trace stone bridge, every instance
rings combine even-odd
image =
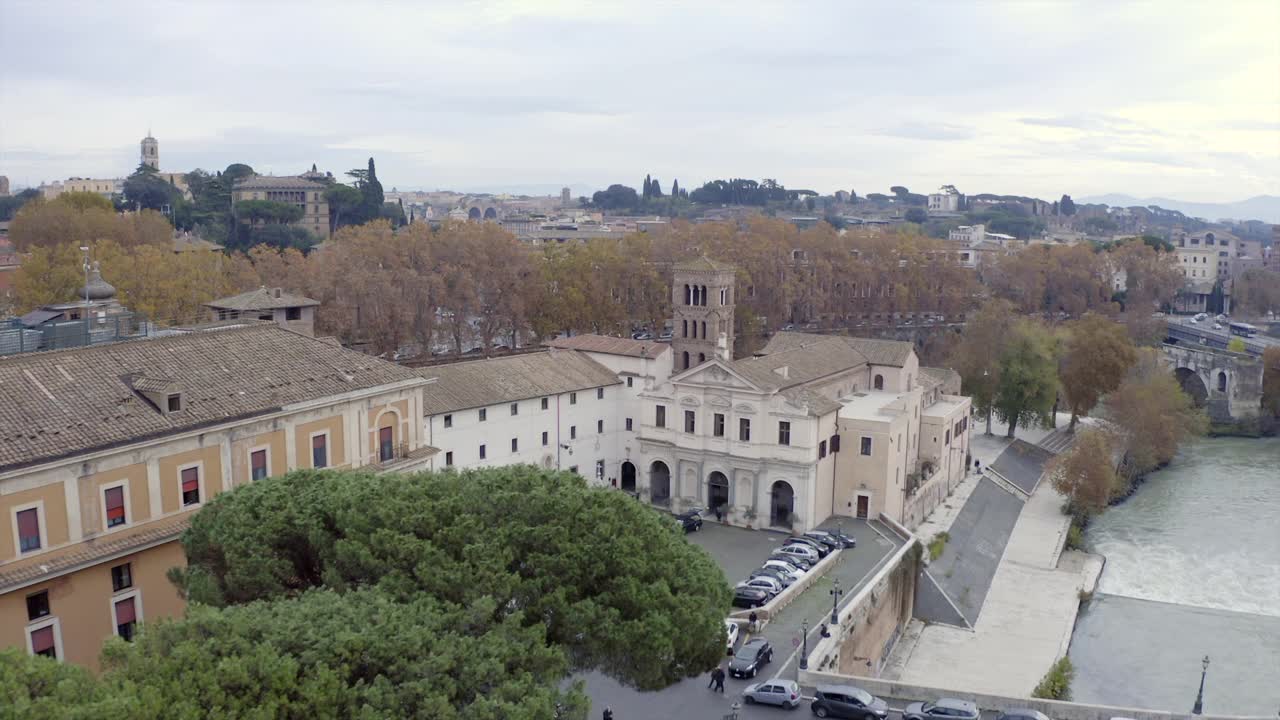
[[[1263,382],[1263,364],[1260,358],[1203,347],[1169,344],[1163,346],[1164,363],[1172,370],[1185,391],[1190,395],[1199,407],[1206,407],[1211,420],[1220,423],[1235,422],[1257,417],[1260,413]]]

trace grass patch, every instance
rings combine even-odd
[[[1059,700],[1063,701],[1070,700],[1070,685],[1074,675],[1074,668],[1069,658],[1064,656],[1053,665],[1033,691],[1032,698]]]
[[[1084,541],[1083,530],[1081,526],[1073,520],[1068,530],[1067,536],[1065,544],[1066,548],[1070,550],[1084,550]]]
[[[940,557],[944,550],[945,546],[949,539],[949,533],[945,531],[936,534],[932,540],[928,543],[928,548],[931,561],[936,560]]]

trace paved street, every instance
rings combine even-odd
[[[643,693],[622,686],[597,672],[582,676],[593,704],[590,717],[599,717],[604,707],[612,707],[616,720],[665,720],[672,718],[721,718],[746,685],[780,675],[795,678],[798,654],[792,640],[798,640],[803,619],[810,620],[810,642],[817,638],[820,624],[830,614],[832,581],[838,577],[845,593],[841,600],[842,604],[852,597],[854,590],[901,542],[878,523],[844,519],[842,529],[858,539],[858,548],[844,551],[828,574],[798,597],[771,622],[762,633],[775,648],[775,661],[755,680],[726,678],[726,693],[722,695],[707,690],[708,676],[693,678],[658,692]],[[707,550],[723,568],[730,583],[735,583],[761,564],[772,548],[778,546],[786,536],[778,533],[721,526],[710,522],[699,532],[688,535],[691,541]],[[776,708],[744,707],[740,715],[744,719],[772,716],[783,711]]]

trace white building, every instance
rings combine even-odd
[[[982,223],[975,225],[962,225],[949,232],[948,239],[953,242],[959,242],[968,245],[973,245],[985,241],[985,227]]]
[[[928,195],[928,212],[933,213],[958,213],[964,196],[959,193],[953,185],[943,185],[938,192]]]

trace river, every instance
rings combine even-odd
[[[1108,559],[1095,598],[1081,610],[1069,651],[1078,673],[1072,687],[1073,699],[1086,702],[1187,712],[1192,708],[1200,678],[1200,659],[1207,654],[1211,661],[1205,684],[1205,714],[1276,716],[1280,706],[1280,439],[1205,438],[1188,444],[1170,466],[1151,475],[1131,498],[1097,518],[1086,532],[1086,545]]]

